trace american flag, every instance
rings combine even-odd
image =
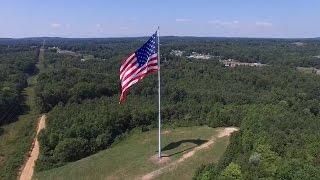
[[[149,74],[153,73],[158,71],[159,67],[158,66],[158,44],[157,33],[156,31],[146,43],[127,58],[123,60],[120,70],[121,90],[120,103],[121,103],[125,102],[126,96],[131,86],[140,81]]]

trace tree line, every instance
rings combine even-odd
[[[16,44],[17,45],[0,45],[0,83],[0,125],[6,124],[11,122],[15,120],[17,115],[22,112],[23,108],[23,100],[22,91],[27,85],[27,77],[32,74],[36,72],[35,64],[37,60],[38,51],[36,47],[33,48],[29,46]]]

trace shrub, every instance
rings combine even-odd
[[[88,152],[88,141],[84,139],[80,138],[67,138],[60,142],[59,143],[56,147],[54,151],[54,157],[63,162],[69,161],[73,161],[81,158],[86,156]]]

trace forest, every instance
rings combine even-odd
[[[6,124],[14,121],[17,115],[21,113],[23,109],[23,100],[22,89],[27,86],[27,79],[28,75],[35,73],[35,65],[37,58],[38,49],[39,48],[16,44],[11,46],[0,45],[0,82],[0,125]]]
[[[164,125],[168,127],[206,125],[213,127],[228,126],[237,126],[241,130],[232,136],[229,146],[223,158],[216,164],[203,164],[197,171],[193,179],[256,179],[260,178],[279,179],[317,179],[320,175],[320,130],[320,77],[314,74],[308,74],[297,71],[295,67],[319,67],[320,41],[315,39],[267,39],[221,38],[171,37],[162,37],[161,41],[162,101],[162,116]],[[144,131],[156,128],[157,104],[157,83],[155,75],[151,75],[133,87],[125,103],[119,106],[119,80],[118,73],[121,60],[140,46],[147,38],[140,38],[80,39],[67,39],[59,38],[47,39],[44,61],[37,80],[36,95],[36,102],[40,111],[48,114],[47,128],[40,134],[41,153],[36,166],[37,171],[51,169],[88,156],[111,146],[133,129]],[[217,60],[231,58],[245,62],[261,62],[269,65],[261,67],[244,67],[228,68]],[[189,59],[172,55],[171,50],[181,50],[187,55],[193,52],[214,55],[212,59],[207,60]],[[80,55],[59,53],[50,47],[54,47],[75,52]],[[20,42],[29,41],[36,43],[41,43],[40,39],[30,39]],[[93,55],[93,59],[83,60],[84,55]],[[22,75],[33,71],[29,71],[21,71]]]

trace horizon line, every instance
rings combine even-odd
[[[260,36],[262,37],[256,36],[257,37],[243,36],[204,36],[184,35],[163,35],[159,37],[185,37],[204,38],[234,38],[253,39],[319,39],[320,37],[320,36],[312,37],[266,37]],[[123,36],[103,37],[74,37],[54,36],[36,36],[16,37],[0,37],[0,40],[3,39],[17,40],[22,39],[31,39],[35,38],[39,39],[43,38],[47,38],[74,39],[107,39],[126,38],[141,38],[150,37],[147,35],[143,36]]]

